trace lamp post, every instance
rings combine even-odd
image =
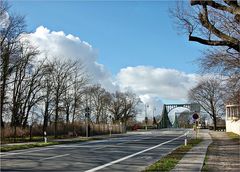
[[[157,108],[153,107],[153,119],[152,117],[153,126],[154,128],[155,123],[154,116],[156,109]]]
[[[147,116],[147,108],[150,106],[147,104],[145,104],[145,130],[147,130],[148,117]]]

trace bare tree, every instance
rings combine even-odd
[[[224,83],[226,83],[226,88],[229,88],[225,90],[224,101],[227,102],[231,102],[240,103],[239,96],[240,98],[240,58],[239,53],[229,53],[222,48],[220,49],[209,50],[199,59],[201,70],[202,68],[202,73],[210,73],[208,72],[218,73],[224,76]]]
[[[110,96],[108,92],[103,88],[99,85],[95,85],[88,87],[88,93],[91,97],[91,107],[92,111],[95,116],[96,122],[98,125],[101,121],[102,123],[107,122],[107,112],[108,106],[110,102]]]
[[[12,124],[17,125],[21,125],[24,117],[23,116],[23,111],[25,111],[25,105],[24,101],[28,101],[28,97],[26,97],[24,93],[25,93],[29,86],[29,81],[34,78],[31,78],[31,74],[32,72],[30,71],[33,67],[31,63],[33,59],[36,56],[37,52],[35,49],[28,48],[27,49],[23,43],[22,48],[22,52],[19,52],[19,58],[15,65],[13,72],[14,75],[11,78],[13,87],[11,91],[12,93],[11,110],[12,108]],[[32,95],[28,95],[26,96],[30,96]]]
[[[109,109],[110,113],[112,113],[113,117],[113,122],[115,123],[121,121],[121,117],[124,112],[123,111],[123,101],[124,97],[123,93],[120,92],[116,92],[112,94],[111,103]]]
[[[42,101],[44,97],[45,96],[41,94],[41,90],[43,89],[41,82],[43,81],[43,69],[44,61],[39,61],[41,62],[33,62],[37,64],[30,64],[29,69],[28,77],[26,80],[26,84],[24,92],[21,94],[24,94],[23,102],[21,110],[21,112],[19,113],[23,114],[22,125],[24,129],[27,126],[30,112],[33,107],[38,105],[40,101]]]
[[[10,17],[6,19],[7,24],[3,27],[0,27],[0,51],[1,55],[0,64],[1,75],[0,80],[1,80],[0,93],[1,97],[0,98],[0,105],[1,123],[1,127],[4,127],[3,116],[4,110],[4,106],[6,102],[6,94],[7,82],[11,73],[16,65],[15,66],[18,56],[19,58],[19,51],[21,51],[20,38],[19,36],[25,31],[25,24],[24,17],[17,15],[10,15],[8,14],[9,7],[6,1],[0,1],[0,17],[2,18],[3,15],[8,15]]]
[[[223,112],[223,108],[224,106],[222,98],[222,96],[221,81],[217,79],[213,78],[205,78],[197,84],[197,86],[191,89],[188,94],[189,100],[193,102],[199,103],[204,110],[209,114],[213,121],[214,125],[214,130],[216,129],[217,121],[217,116],[220,116],[220,113]]]
[[[205,45],[216,46],[225,46],[238,52],[239,52],[240,48],[239,47],[240,43],[239,39],[240,33],[239,25],[240,21],[240,8],[239,4],[237,0],[222,0],[218,1],[212,0],[191,0],[190,3],[191,6],[189,6],[188,2],[182,3],[179,2],[175,8],[171,10],[171,13],[174,17],[176,21],[176,25],[182,30],[186,33],[188,33],[189,41],[197,42]]]
[[[63,105],[61,106],[62,101],[63,103],[63,98],[64,94],[71,86],[72,75],[74,72],[74,68],[76,64],[76,62],[67,61],[55,60],[51,63],[54,63],[50,66],[53,66],[52,77],[53,86],[54,98],[55,116],[54,127],[55,139],[57,136],[57,129],[59,117],[59,112],[62,111],[63,111]]]
[[[184,32],[184,33],[188,34],[189,41],[197,42],[201,44],[210,46],[211,49],[206,50],[203,55],[199,60],[201,69],[205,72],[209,72],[218,73],[225,76],[226,81],[230,91],[225,94],[227,97],[226,101],[239,101],[240,89],[240,57],[239,53],[240,49],[240,5],[238,0],[190,0],[190,2],[178,2],[175,8],[170,10],[172,15],[175,20],[175,23],[179,30]]]
[[[48,125],[50,118],[51,115],[53,111],[53,98],[54,100],[53,93],[53,87],[52,76],[51,76],[53,72],[54,68],[53,64],[51,63],[45,63],[43,67],[43,81],[41,85],[42,85],[42,89],[41,91],[43,95],[43,103],[42,107],[44,108],[43,111],[43,132],[47,130],[46,129]]]
[[[130,119],[134,119],[138,112],[137,107],[137,106],[140,102],[140,98],[135,95],[136,94],[129,92],[127,92],[125,93],[126,97],[124,100],[124,112],[122,117],[122,121],[126,124]]]
[[[82,100],[83,89],[87,82],[86,73],[84,70],[83,64],[79,61],[74,65],[72,72],[71,81],[69,81],[68,85],[65,86],[69,88],[67,89],[65,89],[65,91],[63,99],[64,107],[66,115],[66,123],[68,124],[70,120],[70,116],[72,113],[72,121],[74,124],[74,119],[78,108],[82,102],[81,98]]]
[[[73,132],[75,132],[74,123],[78,112],[78,115],[81,111],[81,108],[83,104],[84,87],[88,82],[87,76],[85,70],[84,72],[84,68],[82,64],[77,64],[79,65],[76,65],[73,71],[73,105],[72,116]]]
[[[130,119],[135,117],[137,113],[137,106],[140,102],[140,100],[135,94],[128,92],[124,93],[118,92],[114,92],[116,93],[112,94],[112,100],[110,105],[109,110],[113,115],[113,122],[115,123],[120,121],[124,123],[126,126],[127,121]]]

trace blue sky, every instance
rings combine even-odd
[[[192,62],[200,55],[200,51],[202,47],[196,43],[189,42],[186,35],[178,35],[176,29],[174,29],[172,20],[169,16],[169,8],[175,5],[174,1],[124,1],[89,1],[76,1],[10,1],[15,12],[26,15],[27,26],[29,31],[34,31],[38,26],[42,25],[50,30],[63,31],[68,34],[72,34],[89,43],[97,50],[99,55],[98,62],[106,66],[110,73],[117,74],[122,67],[144,65],[158,67],[171,68],[190,73],[198,71],[197,65]]]
[[[175,1],[81,1],[77,0],[67,1],[31,1],[15,0],[10,2],[12,11],[26,16],[27,30],[33,33],[30,38],[39,44],[40,50],[47,51],[53,51],[52,55],[64,55],[81,56],[88,63],[89,71],[93,73],[93,78],[101,83],[106,88],[110,90],[116,86],[122,90],[132,90],[141,98],[144,103],[152,104],[152,109],[163,103],[183,103],[187,102],[187,91],[196,84],[199,77],[197,74],[198,68],[196,63],[196,59],[201,56],[201,51],[205,47],[197,43],[188,41],[187,35],[179,35],[177,30],[173,27],[173,21],[169,14],[169,8],[174,7]],[[87,45],[81,41],[87,41]],[[72,34],[69,38],[68,34]],[[90,48],[93,47],[94,51]],[[81,40],[80,42],[77,37]]]

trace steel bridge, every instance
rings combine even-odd
[[[200,114],[200,104],[194,103],[190,103],[192,104],[164,104],[163,107],[162,114],[160,120],[158,124],[158,128],[168,128],[172,127],[172,123],[170,121],[168,116],[169,112],[176,108],[177,108],[181,107],[186,108],[190,110],[190,113],[196,113]]]

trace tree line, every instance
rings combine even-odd
[[[202,108],[206,111],[213,120],[214,126],[216,129],[217,117],[224,113],[224,105],[229,103],[232,104],[236,104],[240,105],[240,53],[239,55],[240,47],[240,5],[238,0],[191,0],[188,2],[184,2],[178,1],[175,7],[169,10],[175,22],[175,26],[179,29],[180,32],[188,36],[189,41],[196,42],[207,46],[202,55],[197,61],[200,67],[202,74],[206,74],[209,76],[199,81],[199,83],[189,91],[189,100],[201,104]]]
[[[105,124],[109,122],[116,123],[121,122],[125,124],[130,120],[134,120],[138,112],[137,107],[141,100],[134,94],[130,92],[122,92],[118,91],[111,93],[99,85],[91,84],[91,80],[85,69],[84,62],[77,60],[73,61],[69,60],[61,60],[61,57],[46,57],[39,60],[40,51],[25,39],[26,31],[26,26],[24,17],[9,12],[10,7],[6,1],[0,1],[0,18],[6,21],[1,22],[0,35],[0,47],[1,51],[0,68],[0,77],[1,81],[0,86],[0,101],[1,129],[8,125],[14,127],[16,132],[16,127],[20,127],[24,128],[35,123],[41,123],[43,132],[50,125],[54,125],[54,130],[55,136],[57,135],[58,125],[61,122],[66,124],[73,124],[77,121],[83,121],[85,118],[85,111],[86,107],[90,107],[90,121],[99,124]]]

